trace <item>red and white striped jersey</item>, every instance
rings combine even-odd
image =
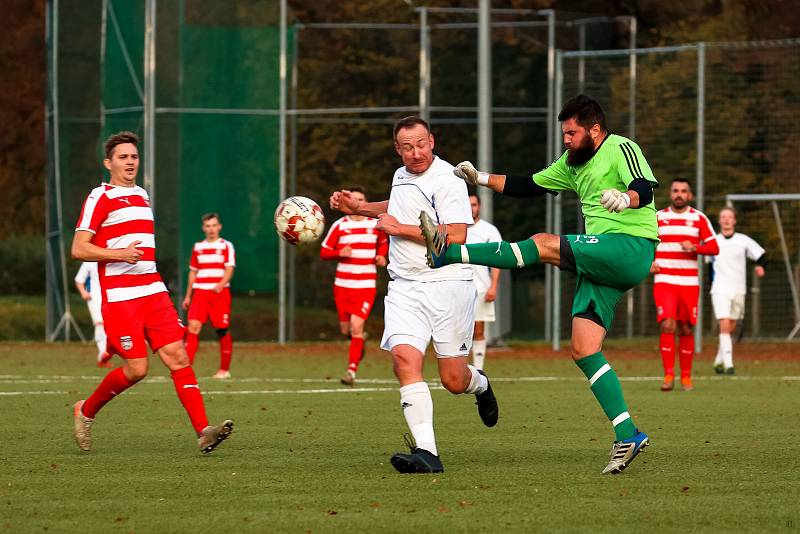
[[[660,242],[657,246],[655,256],[655,262],[659,267],[659,272],[655,274],[654,282],[683,286],[698,286],[698,269],[697,258],[698,254],[711,255],[716,255],[719,251],[716,235],[710,222],[706,215],[691,207],[680,213],[675,212],[668,207],[657,212],[658,231]],[[697,247],[693,252],[683,250],[681,244],[687,240]]]
[[[167,291],[156,267],[154,228],[154,219],[147,192],[139,186],[130,187],[116,186],[104,183],[91,192],[84,203],[75,231],[87,231],[94,234],[90,243],[96,246],[108,249],[125,249],[133,242],[141,241],[137,248],[143,251],[141,259],[135,264],[113,261],[98,261],[98,270],[103,302],[117,302],[135,299]]]
[[[375,263],[375,256],[386,256],[388,252],[388,236],[383,232],[375,228],[379,220],[372,218],[366,218],[357,222],[346,216],[334,221],[321,245],[320,257],[327,260],[338,259],[336,274],[334,285],[343,288],[359,289],[376,287],[377,271]],[[339,250],[349,246],[352,250],[351,257],[339,257]]]
[[[196,279],[192,286],[193,289],[212,290],[223,278],[227,266],[235,267],[235,252],[232,243],[221,238],[213,242],[203,241],[195,243],[190,262],[190,269],[196,272]],[[230,287],[229,283],[224,287]]]

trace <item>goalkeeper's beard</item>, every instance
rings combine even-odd
[[[589,161],[595,153],[594,144],[591,138],[587,137],[583,143],[577,148],[568,150],[567,162],[571,166],[579,166]]]

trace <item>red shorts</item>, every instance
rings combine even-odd
[[[154,352],[168,344],[183,340],[185,329],[167,292],[161,292],[156,294],[127,301],[104,303],[101,309],[108,341],[108,352],[127,359],[148,357],[147,343]]]
[[[193,291],[187,319],[190,321],[195,320],[203,324],[210,319],[212,326],[216,329],[221,329],[228,328],[230,324],[231,300],[231,296],[229,288],[224,288],[220,293],[216,293],[212,290],[205,290],[197,289]]]
[[[334,297],[337,310],[338,316],[340,322],[349,322],[350,316],[354,315],[365,320],[367,319],[372,309],[376,293],[376,288],[371,288],[359,289],[345,288],[334,286]]]
[[[699,291],[699,286],[683,286],[661,283],[656,283],[654,286],[654,298],[656,306],[657,316],[657,323],[665,319],[674,319],[678,321],[685,322],[695,325],[697,320],[697,311]]]

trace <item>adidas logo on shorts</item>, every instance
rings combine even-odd
[[[462,344],[459,350],[461,351],[465,351],[468,350],[466,343],[462,343]]]

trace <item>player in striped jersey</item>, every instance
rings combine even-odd
[[[688,391],[693,389],[691,377],[692,360],[695,349],[693,327],[696,323],[699,291],[697,255],[717,255],[719,251],[716,235],[710,222],[704,214],[689,205],[693,197],[689,181],[682,179],[674,179],[671,184],[670,195],[670,206],[657,212],[658,230],[660,242],[657,247],[654,261],[650,271],[654,274],[654,297],[660,329],[660,349],[664,371],[664,380],[661,386],[661,391],[670,391],[674,388],[675,364],[675,333],[679,335],[679,358],[681,370],[681,382],[683,390]]]
[[[202,395],[183,343],[184,329],[156,267],[153,213],[147,192],[135,184],[139,164],[138,137],[133,132],[119,132],[106,140],[104,164],[110,175],[110,180],[91,191],[83,206],[72,245],[72,257],[84,261],[97,261],[102,298],[102,312],[110,351],[123,358],[123,366],[109,372],[94,392],[85,400],[79,401],[73,406],[75,440],[81,450],[91,450],[91,429],[96,415],[105,404],[146,376],[148,371],[148,344],[169,369],[178,396],[187,413],[198,438],[198,444],[202,452],[211,452],[231,433],[233,424],[229,419],[218,426],[209,426]]]
[[[322,243],[319,256],[324,260],[338,260],[333,292],[342,334],[350,337],[349,362],[347,370],[340,381],[346,385],[354,385],[358,366],[364,354],[364,325],[371,311],[376,294],[377,266],[383,267],[387,266],[388,236],[376,228],[379,219],[356,215],[346,215],[333,223]],[[349,189],[360,204],[367,202],[365,191],[361,188],[356,187]]]
[[[184,310],[188,310],[188,325],[186,339],[186,350],[192,364],[199,346],[199,334],[204,323],[209,319],[218,336],[220,349],[220,368],[212,377],[216,379],[230,379],[230,366],[232,354],[232,338],[229,331],[231,307],[230,280],[232,279],[235,266],[235,251],[232,243],[220,237],[222,227],[218,213],[209,213],[201,216],[202,229],[205,234],[205,240],[195,243],[191,258],[185,299],[182,303]]]

